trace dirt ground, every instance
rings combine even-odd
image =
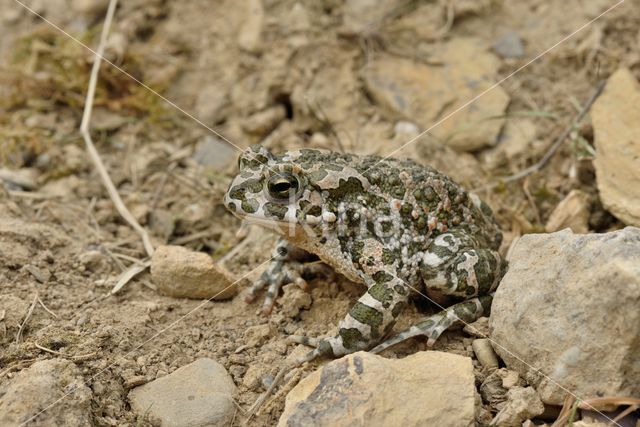
[[[154,243],[182,245],[219,259],[241,243],[240,223],[225,211],[220,200],[236,167],[237,148],[211,140],[210,127],[241,148],[260,141],[273,150],[297,147],[318,147],[362,153],[389,153],[411,138],[396,135],[397,121],[406,119],[377,102],[364,83],[367,67],[380,56],[422,64],[437,64],[441,50],[451,41],[472,38],[499,62],[494,82],[514,71],[616,3],[604,0],[526,1],[486,0],[413,1],[385,0],[354,14],[348,5],[369,2],[266,0],[262,2],[132,0],[119,4],[106,57],[131,75],[103,63],[96,99],[92,133],[111,178],[133,215],[151,233]],[[161,296],[146,271],[109,296],[120,272],[147,257],[138,235],[123,221],[101,183],[78,132],[93,54],[12,0],[0,0],[0,167],[19,171],[25,182],[0,191],[0,383],[37,361],[61,355],[77,363],[93,391],[92,409],[95,425],[143,425],[147,421],[132,412],[127,401],[128,389],[162,376],[200,357],[211,357],[225,366],[239,388],[237,403],[245,411],[254,401],[294,347],[285,341],[289,334],[321,335],[331,333],[362,290],[343,278],[314,280],[307,309],[297,289],[287,288],[270,318],[259,316],[259,302],[247,306],[242,297],[246,282],[235,299],[207,303],[193,311],[202,301]],[[422,138],[395,156],[410,156],[441,169],[472,189],[485,186],[535,163],[573,119],[599,82],[623,65],[640,78],[640,3],[628,0],[501,84],[509,98],[505,122],[524,120],[533,131],[524,147],[512,152],[497,146],[459,153],[434,138]],[[602,233],[622,226],[599,205],[592,164],[592,133],[588,119],[577,127],[548,165],[532,176],[479,193],[493,208],[506,235],[503,251],[520,234],[543,231],[551,212],[573,188],[589,194],[588,230]],[[65,31],[95,49],[107,1],[32,0],[25,3]],[[251,243],[224,260],[227,268],[239,278],[267,259],[274,238],[258,229],[250,231]],[[470,336],[461,331],[445,334],[434,348],[471,356]],[[510,58],[497,53],[493,43],[508,32],[516,32],[523,44],[523,53]],[[251,425],[275,425],[285,402],[281,395],[251,421]],[[384,352],[387,357],[401,357],[427,348],[424,340],[414,339]],[[419,300],[395,328],[401,331],[431,307]],[[35,297],[39,299],[18,341],[16,336]],[[203,151],[213,143],[216,159],[203,161]],[[423,130],[433,123],[414,123]],[[162,93],[163,100],[146,88]]]

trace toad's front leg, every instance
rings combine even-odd
[[[267,268],[255,282],[250,289],[245,299],[249,303],[253,302],[256,298],[260,290],[267,286],[265,298],[262,309],[262,313],[266,315],[270,314],[273,308],[275,299],[283,285],[290,283],[294,283],[304,288],[306,287],[306,282],[303,277],[317,273],[318,268],[314,269],[310,264],[305,263],[318,258],[313,255],[292,245],[286,239],[279,239],[272,253],[272,259]]]
[[[407,303],[409,292],[407,285],[400,279],[384,271],[380,271],[373,275],[367,292],[362,295],[339,325],[338,333],[333,337],[318,339],[311,339],[299,336],[291,336],[292,341],[317,347],[301,358],[297,363],[301,363],[312,360],[319,356],[338,357],[358,351],[368,349],[375,345],[390,331],[399,315]]]

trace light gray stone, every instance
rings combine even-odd
[[[388,359],[365,352],[358,352],[328,363],[304,379],[287,395],[285,409],[278,423],[280,427],[309,426],[368,426],[372,425],[433,426],[474,426],[475,391],[473,369],[470,358],[443,352],[428,351],[417,353],[402,359]]]
[[[495,40],[492,46],[497,54],[504,58],[518,58],[524,56],[524,47],[521,39],[519,35],[514,31],[508,31]]]
[[[36,362],[28,368],[21,371],[10,381],[0,387],[0,426],[18,426],[25,422],[29,425],[48,426],[92,426],[91,411],[91,391],[85,384],[79,369],[72,362],[62,359],[52,359]]]
[[[201,165],[216,170],[223,170],[235,161],[237,157],[237,149],[228,143],[214,136],[207,135],[198,145],[194,154],[193,157],[196,162]]]
[[[490,328],[495,350],[509,368],[515,370],[537,389],[544,403],[561,405],[567,389],[584,399],[599,396],[640,396],[640,364],[637,356],[640,350],[640,228],[628,227],[622,230],[603,234],[574,235],[570,230],[549,234],[531,234],[521,237],[512,249],[507,272],[495,294],[490,317]]]
[[[132,409],[141,417],[147,417],[153,422],[158,423],[164,427],[188,427],[228,425],[236,410],[233,400],[236,391],[236,386],[222,365],[210,358],[202,358],[180,368],[173,373],[131,390],[128,396]]]

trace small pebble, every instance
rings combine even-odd
[[[524,49],[523,44],[521,39],[517,33],[513,31],[509,31],[494,41],[493,48],[497,54],[504,58],[518,58],[524,56]]]
[[[492,347],[489,339],[477,339],[472,342],[472,347],[475,354],[479,362],[486,368],[497,368],[499,365],[498,359]]]

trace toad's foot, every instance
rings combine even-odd
[[[279,293],[281,287],[292,282],[303,289],[308,287],[305,278],[322,275],[329,276],[332,274],[330,269],[323,263],[311,263],[306,261],[316,259],[313,255],[301,249],[294,247],[285,240],[281,238],[278,242],[272,254],[272,260],[267,268],[255,282],[250,289],[244,300],[248,303],[255,301],[259,292],[266,287],[267,289],[262,309],[262,315],[269,315],[272,311],[275,303],[275,299]]]
[[[415,325],[371,349],[371,353],[379,353],[387,348],[413,337],[422,335],[428,337],[427,346],[433,346],[440,335],[450,327],[456,324],[467,324],[475,321],[480,317],[489,313],[493,295],[487,295],[468,300],[455,304],[440,312],[424,319]]]

